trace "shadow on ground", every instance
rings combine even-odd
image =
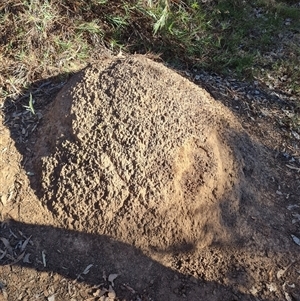
[[[13,265],[9,265],[10,260],[2,259],[0,263],[1,276],[0,281],[7,284],[6,290],[11,297],[7,300],[12,300],[27,291],[33,295],[43,295],[42,291],[47,292],[52,290],[57,295],[55,300],[71,300],[72,294],[79,294],[74,287],[79,283],[88,284],[88,290],[85,286],[86,291],[81,288],[81,295],[96,293],[94,286],[102,283],[104,288],[109,286],[103,278],[104,272],[107,276],[111,274],[120,274],[114,282],[117,296],[120,300],[182,300],[186,298],[190,300],[258,300],[254,297],[240,292],[219,283],[201,280],[188,275],[182,274],[162,265],[143,254],[140,250],[132,246],[117,241],[103,235],[96,235],[78,232],[49,226],[25,224],[17,221],[7,221],[1,224],[1,236],[8,239],[12,248],[11,252],[21,254],[25,250],[25,256]],[[32,237],[23,251],[21,249],[27,237]],[[17,282],[11,282],[15,275],[22,276],[26,279],[19,278]],[[29,263],[23,263],[26,254],[30,254],[28,258]],[[32,280],[35,287],[30,288]],[[57,278],[58,273],[63,278]],[[89,265],[88,272],[84,272]],[[74,290],[70,293],[70,286]]]

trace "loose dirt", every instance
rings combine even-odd
[[[274,200],[278,187],[275,182],[278,175],[274,170],[270,151],[256,139],[250,136],[230,111],[206,92],[178,74],[162,65],[141,56],[132,56],[125,58],[106,58],[73,76],[46,110],[37,133],[30,141],[31,155],[23,161],[24,170],[18,175],[19,153],[14,158],[10,173],[6,170],[9,156],[3,160],[4,180],[1,195],[3,219],[1,238],[6,249],[8,240],[11,248],[19,243],[19,249],[11,250],[11,261],[3,255],[6,264],[19,259],[12,267],[20,279],[29,278],[36,282],[17,289],[10,272],[2,266],[3,289],[8,300],[24,300],[23,295],[30,299],[34,295],[44,300],[81,300],[105,300],[97,290],[100,286],[108,299],[115,292],[104,292],[113,283],[103,276],[103,271],[121,274],[115,279],[117,299],[124,300],[180,300],[186,297],[190,300],[280,300],[299,297],[299,248],[284,226],[289,210]],[[19,181],[23,198],[8,207],[10,187]],[[24,260],[26,252],[32,256],[31,260]],[[40,285],[49,288],[38,291]]]

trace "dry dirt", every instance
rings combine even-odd
[[[205,91],[165,66],[141,56],[132,56],[125,58],[106,58],[73,76],[43,113],[38,129],[22,147],[13,141],[13,136],[5,125],[1,125],[1,183],[0,276],[1,300],[173,300],[300,300],[300,247],[297,243],[299,224],[299,195],[295,187],[299,177],[294,171],[285,174],[292,192],[286,193],[279,184],[283,171],[281,162],[275,159],[271,149],[263,144],[263,140],[248,133],[230,110],[214,99]]]

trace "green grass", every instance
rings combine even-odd
[[[299,67],[300,47],[300,8],[295,1],[256,0],[251,2],[234,0],[209,1],[205,3],[196,0],[182,1],[159,1],[142,0],[138,1],[106,0],[74,1],[68,0],[8,0],[0,6],[0,97],[14,97],[33,82],[53,76],[77,71],[93,60],[99,59],[99,50],[104,47],[108,48],[117,53],[121,50],[130,53],[149,53],[160,54],[163,59],[179,67],[195,67],[210,71],[236,76],[245,79],[257,79],[263,82],[274,81],[279,78],[286,78],[283,84],[293,93],[300,94],[300,71]],[[289,35],[299,35],[299,40],[290,40]]]

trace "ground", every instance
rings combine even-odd
[[[44,89],[33,96],[37,105],[31,108],[22,106],[22,102],[6,103],[3,110],[1,128],[1,189],[0,270],[1,300],[251,300],[300,300],[300,267],[299,138],[296,132],[284,127],[284,116],[289,110],[284,94],[268,90],[257,83],[252,85],[208,75],[194,70],[182,75],[143,56],[115,57],[106,56],[101,62],[88,67],[75,75],[63,86],[54,78],[44,84]]]

